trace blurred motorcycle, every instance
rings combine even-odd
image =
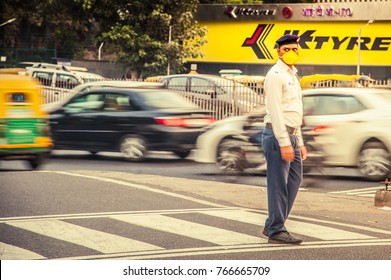
[[[249,116],[247,121],[243,127],[243,133],[231,137],[231,139],[225,140],[219,147],[217,161],[217,165],[224,174],[229,175],[240,175],[252,169],[261,173],[265,173],[267,168],[265,159],[262,148],[262,135],[264,128],[263,116]],[[302,134],[304,142],[308,152],[307,158],[303,163],[303,174],[316,173],[323,173],[322,163],[324,158],[324,153],[321,146],[315,140],[317,134],[313,129],[313,127],[304,125],[302,128]]]

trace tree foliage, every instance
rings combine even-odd
[[[276,0],[278,1],[272,0],[264,0],[263,3],[266,4],[273,4],[290,3],[294,4],[292,3],[313,3],[318,1],[316,0]]]
[[[265,1],[259,0],[199,0],[199,3],[202,4],[263,4],[261,3]]]
[[[86,50],[91,49],[89,58],[95,57],[100,44],[104,43],[103,54],[113,53],[112,58],[125,64],[135,78],[166,73],[170,68],[170,72],[177,72],[181,71],[186,58],[202,56],[201,48],[206,42],[207,29],[199,25],[193,17],[198,4],[259,4],[263,1],[251,0],[105,0],[1,0],[0,5],[0,24],[15,16],[18,20],[11,24],[0,27],[0,54],[3,55],[5,51],[10,52],[18,48],[30,49],[49,48],[56,49],[58,57],[74,59],[86,57]],[[311,2],[310,0],[294,1],[264,1],[262,3],[301,2]]]
[[[1,20],[14,17],[18,20],[13,24],[6,27],[3,32],[0,32],[2,39],[1,47],[25,48],[54,48],[58,50],[57,55],[61,57],[72,57],[83,49],[83,42],[85,41],[87,32],[90,27],[90,23],[88,18],[84,13],[78,3],[73,0],[31,0],[27,1],[21,0],[2,0],[0,6]]]
[[[102,41],[109,42],[115,46],[118,60],[119,61],[129,66],[129,71],[135,79],[146,75],[161,74],[166,72],[168,65],[173,72],[180,71],[185,59],[189,57],[196,57],[201,55],[200,48],[205,42],[206,28],[199,26],[193,17],[198,1],[194,0],[152,0],[148,1],[138,0],[133,1],[117,1],[116,13],[112,14],[113,24],[110,29],[102,33]],[[94,5],[91,0],[86,0],[92,9]]]

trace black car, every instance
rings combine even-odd
[[[134,161],[139,161],[143,159],[148,151],[171,151],[181,158],[185,158],[195,146],[196,139],[201,133],[204,126],[211,124],[214,120],[211,116],[211,112],[200,109],[176,93],[165,89],[151,89],[129,88],[125,89],[111,88],[105,88],[91,91],[71,99],[60,108],[50,113],[50,123],[54,145],[54,149],[79,150],[85,150],[94,154],[101,151],[120,151],[127,160]]]

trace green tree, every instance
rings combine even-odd
[[[81,53],[91,33],[90,31],[92,27],[91,15],[88,15],[79,2],[74,0],[31,0],[27,1],[21,0],[2,0],[0,3],[0,18],[17,18],[14,24],[7,27],[4,32],[0,32],[0,47],[9,49],[11,48],[36,49],[49,48],[57,50],[57,56],[62,57],[73,58],[77,56]],[[44,58],[36,57],[37,61]]]
[[[272,0],[263,0],[263,3],[266,4],[273,4],[290,3],[313,3],[318,1],[316,0],[276,0],[278,1]]]
[[[259,0],[200,0],[199,3],[202,4],[263,4],[261,3],[265,1]]]
[[[86,10],[94,11],[95,18],[102,27],[102,34],[100,38],[105,44],[109,43],[116,54],[116,60],[127,65],[131,78],[136,79],[151,75],[160,75],[166,73],[169,65],[170,72],[180,72],[187,57],[197,57],[201,55],[200,48],[206,41],[206,28],[199,26],[193,15],[197,8],[198,0],[136,0],[132,1],[124,0],[109,1],[101,0],[81,0]]]

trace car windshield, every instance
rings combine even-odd
[[[146,92],[139,92],[138,95],[144,104],[149,107],[159,109],[182,108],[196,109],[198,107],[181,96],[174,92],[160,91],[152,92],[148,91]]]

